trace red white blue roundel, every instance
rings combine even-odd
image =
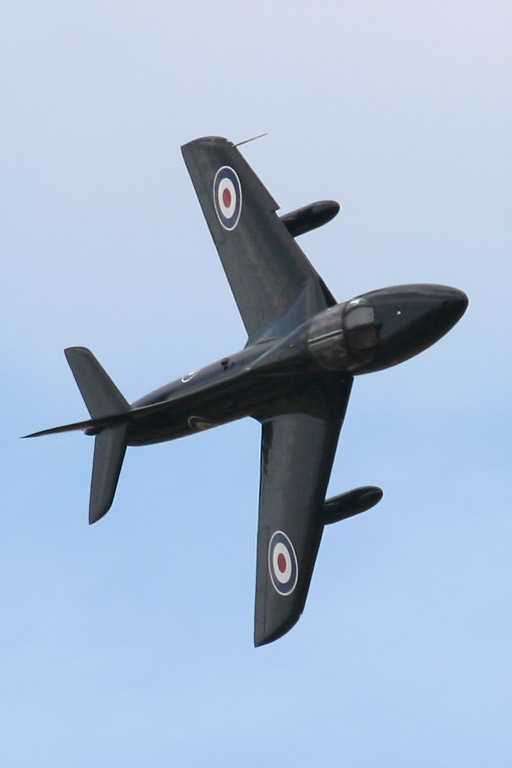
[[[279,594],[285,596],[292,593],[297,583],[298,573],[298,565],[296,555],[292,544],[289,538],[282,531],[275,531],[270,542],[268,555],[269,561],[269,570],[273,586]]]
[[[240,217],[242,206],[242,194],[240,182],[236,173],[231,167],[223,166],[216,173],[213,185],[213,196],[215,209],[218,219],[225,230],[233,230],[237,225]]]

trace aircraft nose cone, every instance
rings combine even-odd
[[[467,309],[469,301],[467,295],[463,292],[454,288],[444,287],[440,288],[437,311],[447,325],[446,330],[448,330],[455,325]]]
[[[449,331],[463,315],[468,305],[468,298],[462,291],[447,286],[425,284],[419,285],[399,286],[364,294],[374,307],[376,327],[378,328],[380,343],[371,363],[371,370],[376,370],[394,365],[417,354],[434,343]]]
[[[406,286],[393,290],[383,292],[381,296],[376,296],[376,315],[381,324],[381,337],[382,341],[398,336],[411,342],[431,339],[430,344],[438,339],[454,326],[467,308],[469,298],[461,291],[451,287],[427,284],[418,286]]]
[[[430,285],[425,287],[425,295],[424,300],[418,303],[418,317],[413,327],[415,335],[420,338],[424,337],[429,344],[434,343],[452,328],[463,315],[468,305],[468,297],[461,291],[452,287]]]

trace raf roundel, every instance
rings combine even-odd
[[[240,216],[242,208],[242,193],[240,181],[237,174],[231,167],[223,166],[217,172],[214,179],[213,188],[213,197],[216,214],[223,228],[227,230],[232,230],[237,226]]]
[[[273,586],[278,593],[284,596],[291,594],[296,587],[298,576],[298,566],[296,554],[290,539],[281,531],[276,531],[273,535],[269,544],[268,561],[269,570]]]

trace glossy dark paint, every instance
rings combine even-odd
[[[250,415],[262,423],[261,470],[258,522],[254,643],[258,646],[279,638],[295,624],[303,610],[324,526],[351,517],[377,504],[383,493],[378,487],[366,486],[326,500],[327,487],[354,377],[396,365],[430,346],[455,324],[467,307],[467,297],[456,289],[435,285],[407,285],[375,290],[339,304],[293,238],[331,219],[340,207],[330,200],[310,205],[279,218],[277,204],[233,144],[220,137],[203,137],[184,146],[182,152],[207,223],[248,333],[246,348],[183,377],[129,405],[90,351],[80,346],[66,350],[66,356],[89,411],[91,419],[35,433],[31,436],[81,429],[95,438],[88,521],[94,523],[107,513],[112,503],[127,445],[140,446],[179,438]],[[219,179],[229,179],[234,207],[222,209]]]
[[[383,498],[383,491],[379,487],[373,486],[364,486],[352,490],[326,500],[324,504],[323,515],[323,521],[325,525],[336,523],[368,510],[376,505]]]
[[[330,221],[339,213],[340,205],[335,201],[320,201],[290,212],[280,217],[280,219],[292,236],[295,237],[322,226]]]
[[[379,345],[370,363],[360,369],[359,373],[368,373],[390,367],[404,361],[426,349],[447,333],[456,323],[466,310],[468,303],[467,297],[462,291],[444,286],[426,284],[395,287],[370,292],[362,295],[375,308],[375,321],[379,337]]]
[[[143,445],[176,439],[202,430],[189,421],[194,418],[216,426],[248,416],[261,418],[271,403],[296,387],[326,376],[326,371],[313,357],[308,347],[308,334],[316,321],[315,317],[280,339],[253,344],[206,367],[173,382],[132,403],[127,437],[128,445]],[[368,354],[348,349],[346,359],[336,371],[330,370],[329,374],[341,387],[347,376],[360,375],[389,367],[410,358],[435,342],[455,324],[467,306],[466,296],[455,289],[433,285],[413,285],[383,289],[360,295],[374,307],[379,344]],[[326,311],[343,316],[345,302]],[[344,344],[343,330],[335,343],[339,346]],[[153,413],[145,410],[151,406],[159,406]]]

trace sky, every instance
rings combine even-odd
[[[512,5],[498,0],[227,2],[0,0],[1,310],[2,378],[0,588],[0,763],[7,768],[235,767],[337,765],[354,768],[501,767],[512,765],[511,583],[511,267]],[[97,525],[86,524],[93,441],[77,432],[22,442],[28,432],[86,418],[87,413],[61,350],[79,344],[92,350],[129,401],[245,345],[244,331],[181,157],[180,145],[202,135],[221,135],[238,142],[266,131],[269,135],[241,149],[285,212],[319,199],[338,199],[343,210],[331,224],[300,238],[300,244],[339,302],[386,285],[428,282],[457,286],[470,296],[470,308],[456,327],[435,346],[401,366],[356,379],[331,478],[329,496],[366,483],[380,485],[386,494],[377,508],[325,530],[304,616],[287,636],[258,650],[252,644],[260,426],[248,419],[181,441],[128,450],[113,508]]]

